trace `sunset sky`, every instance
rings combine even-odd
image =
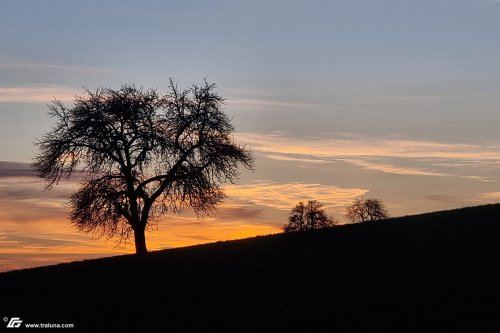
[[[51,125],[46,106],[55,97],[69,104],[84,88],[119,87],[123,82],[165,91],[171,76],[182,87],[206,78],[217,85],[219,93],[226,98],[225,111],[232,117],[237,141],[253,149],[256,159],[256,172],[242,171],[240,184],[225,186],[228,197],[216,216],[200,221],[191,213],[165,217],[165,222],[146,235],[150,250],[279,232],[291,208],[301,200],[319,199],[331,215],[343,220],[346,206],[360,195],[382,199],[393,216],[490,203],[500,201],[500,0],[358,0],[138,1],[55,1],[1,0],[0,13],[0,271],[131,252],[132,246],[117,246],[114,240],[92,240],[91,235],[79,233],[68,221],[65,205],[77,182],[65,182],[45,193],[43,182],[34,176],[28,165],[36,151],[34,143]]]

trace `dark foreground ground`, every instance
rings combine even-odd
[[[395,219],[378,223],[353,225],[311,232],[284,234],[155,252],[144,258],[125,256],[79,262],[0,274],[0,317],[19,317],[26,323],[75,323],[76,329],[69,331],[108,332],[136,331],[141,332],[264,332],[346,332],[465,332],[500,331],[500,205],[485,206]],[[7,326],[0,320],[0,329]]]

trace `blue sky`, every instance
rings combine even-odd
[[[228,112],[244,113],[234,120],[243,130],[279,130],[304,135],[319,131],[360,132],[379,135],[397,132],[411,136],[465,142],[495,139],[497,94],[500,81],[500,43],[500,3],[493,1],[421,1],[144,1],[139,4],[134,1],[3,1],[0,5],[1,17],[0,88],[45,88],[47,97],[79,93],[82,87],[117,86],[121,83],[132,82],[140,85],[164,88],[170,75],[183,86],[204,77],[218,84],[223,95],[230,99],[266,101],[283,104],[285,111],[272,113],[263,106],[257,111],[265,114],[266,124],[259,123],[260,119],[234,108]],[[2,117],[7,113],[19,107],[1,107]],[[26,108],[33,114],[42,107],[30,105]],[[312,113],[304,127],[304,112]],[[441,131],[449,123],[451,130]]]
[[[33,143],[51,125],[46,106],[54,96],[68,103],[85,88],[93,89],[102,86],[118,87],[123,82],[164,90],[171,76],[183,87],[206,78],[217,85],[238,132],[237,139],[253,148],[257,158],[256,173],[243,173],[240,188],[228,187],[230,196],[220,218],[222,229],[212,225],[207,238],[193,228],[162,230],[158,248],[199,241],[231,236],[229,230],[262,227],[259,232],[278,230],[291,207],[299,200],[318,199],[324,202],[331,213],[341,219],[346,205],[357,195],[375,196],[384,200],[393,216],[491,202],[500,200],[500,116],[500,0],[330,1],[39,1],[2,0],[0,6],[0,160],[16,163],[0,163],[0,196],[11,205],[15,203],[42,216],[67,218],[60,195],[53,203],[42,201],[37,191],[44,185],[26,175],[25,165],[37,150]],[[16,221],[27,221],[30,216],[20,219],[15,210],[4,209],[4,215],[0,216],[0,235],[18,246],[29,245],[29,238],[38,237],[48,244],[52,234],[41,229],[35,234],[15,230]],[[13,200],[11,194],[20,178],[23,185]],[[57,239],[74,240],[71,228]],[[54,202],[61,206],[54,214]],[[239,212],[246,220],[235,218]]]

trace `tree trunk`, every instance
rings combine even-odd
[[[138,228],[134,230],[135,247],[137,256],[138,255],[143,255],[147,254],[147,250],[145,236],[145,229],[143,228]]]

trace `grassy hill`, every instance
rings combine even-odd
[[[73,323],[83,331],[239,332],[243,331],[308,332],[339,332],[436,331],[455,332],[459,331],[500,330],[500,204],[392,219],[377,223],[360,224],[300,233],[282,234],[154,252],[144,258],[121,256],[4,273],[0,274],[0,317],[18,316],[26,322]]]

